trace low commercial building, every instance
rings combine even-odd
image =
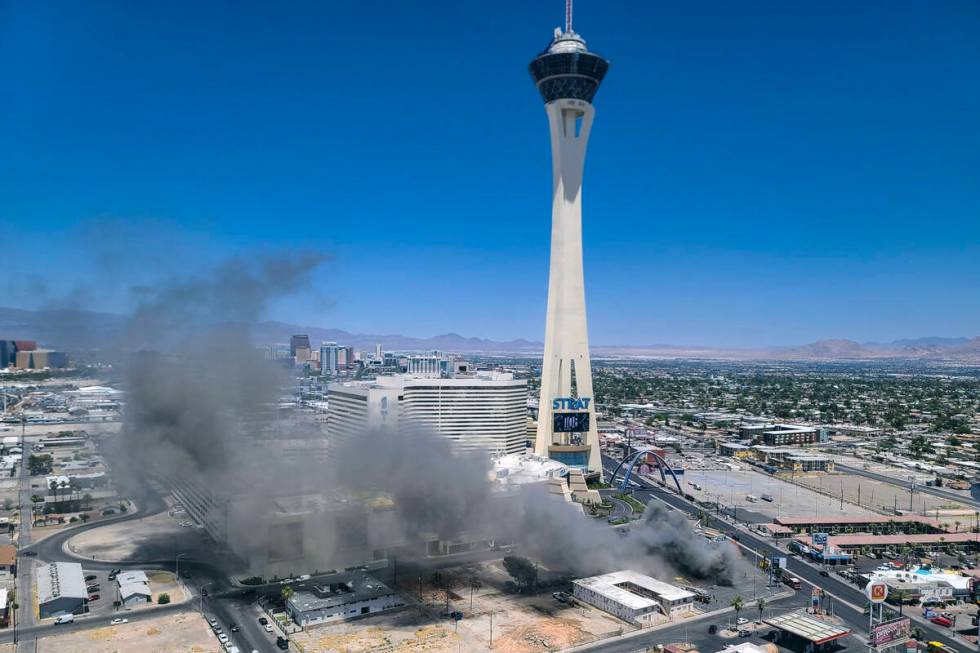
[[[124,607],[129,607],[140,604],[150,602],[152,596],[147,575],[142,571],[135,570],[123,572],[117,575],[116,580],[118,587],[119,599]]]
[[[975,533],[937,533],[939,534],[869,535],[842,535],[828,537],[828,546],[835,550],[854,552],[865,550],[877,553],[885,551],[898,551],[907,546],[930,549],[935,548],[947,549],[954,547],[968,551],[980,550],[980,541]],[[821,550],[822,546],[813,544],[809,536],[798,536],[794,539],[798,544],[811,549]]]
[[[573,596],[578,599],[633,624],[640,626],[651,625],[659,620],[658,614],[671,619],[694,610],[694,601],[696,597],[694,593],[630,570],[625,570],[573,581]]]
[[[362,571],[356,571],[334,577],[329,584],[316,587],[311,591],[297,591],[287,600],[286,608],[294,622],[304,627],[320,624],[341,621],[364,615],[373,614],[403,606],[405,603],[398,594],[384,583]]]
[[[743,459],[748,457],[751,453],[750,447],[746,445],[734,442],[723,442],[719,444],[719,452],[721,455]]]
[[[0,573],[4,573],[15,574],[16,570],[16,547],[12,545],[0,545]]]
[[[946,531],[939,522],[931,518],[915,515],[825,515],[810,517],[776,517],[775,523],[791,529],[797,534],[810,533],[848,534],[857,533],[880,534],[893,534],[942,533]]]
[[[755,457],[772,466],[795,472],[806,472],[817,471],[834,472],[834,462],[826,456],[812,454],[795,448],[761,445],[752,446]]]
[[[41,619],[60,614],[79,614],[85,611],[88,597],[81,563],[57,562],[39,566],[36,570],[36,580],[39,612]]]

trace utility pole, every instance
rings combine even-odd
[[[493,616],[494,612],[492,610],[490,614],[489,638],[489,648],[492,649],[493,645]]]

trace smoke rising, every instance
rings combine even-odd
[[[261,561],[282,562],[298,572],[351,564],[341,554],[352,549],[358,556],[393,545],[436,538],[451,541],[495,539],[515,542],[521,552],[551,568],[578,575],[629,568],[671,578],[677,571],[695,578],[730,578],[737,559],[729,548],[708,544],[678,512],[667,512],[655,502],[625,536],[602,521],[583,516],[578,508],[549,496],[542,486],[517,491],[494,488],[486,455],[454,451],[449,440],[415,429],[369,432],[331,445],[329,459],[284,455],[288,442],[322,443],[325,435],[312,420],[281,419],[277,405],[290,395],[291,378],[253,346],[249,326],[261,318],[272,300],[304,290],[323,257],[302,255],[233,260],[217,268],[212,274],[143,290],[127,331],[131,351],[137,351],[127,369],[127,408],[121,449],[129,465],[149,476],[190,478],[234,503],[235,512],[249,516],[239,529],[230,524],[228,536],[240,542]],[[366,497],[384,497],[389,502],[384,509],[336,508],[364,501]],[[268,528],[255,527],[259,516],[267,516]]]

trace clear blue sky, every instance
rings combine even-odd
[[[309,293],[273,306],[271,318],[356,331],[432,335],[451,331],[490,338],[543,338],[550,211],[550,159],[544,110],[525,68],[562,19],[561,0],[419,2],[371,0],[324,2],[111,2],[97,1],[0,3],[0,204],[6,305],[34,306],[67,299],[98,308],[119,308],[124,285],[187,272],[229,256],[283,248],[318,248],[333,254]],[[830,337],[879,340],[926,335],[979,335],[980,327],[980,4],[973,0],[692,1],[578,0],[575,26],[613,65],[597,97],[584,200],[589,318],[593,343],[792,344]],[[108,271],[98,263],[109,256],[118,264]]]

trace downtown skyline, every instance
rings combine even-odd
[[[360,332],[428,336],[450,332],[499,340],[543,338],[549,222],[546,118],[525,70],[527,53],[542,50],[561,18],[561,4],[459,3],[437,15],[369,2],[353,7],[195,8],[182,17],[121,4],[9,7],[6,31],[0,65],[13,101],[1,109],[0,138],[14,155],[0,160],[0,228],[47,245],[59,256],[17,257],[9,305],[40,309],[54,304],[118,312],[127,306],[128,286],[190,274],[230,257],[295,246],[329,253],[310,294],[284,299],[269,318]],[[732,347],[795,345],[826,338],[885,341],[908,337],[977,335],[980,186],[980,94],[972,83],[980,56],[975,4],[911,5],[895,12],[884,3],[787,8],[774,3],[634,6],[581,1],[574,21],[616,71],[595,104],[601,114],[585,173],[585,266],[591,341],[595,345],[664,343]],[[414,68],[411,60],[442,63]]]

